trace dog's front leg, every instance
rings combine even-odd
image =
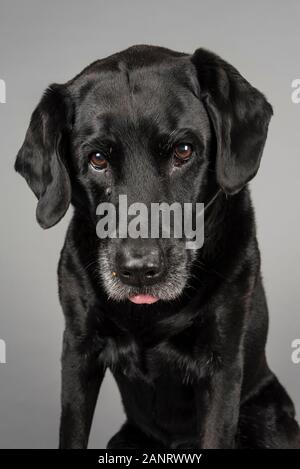
[[[235,364],[224,370],[216,371],[212,377],[205,379],[205,382],[196,386],[196,399],[198,430],[198,447],[202,449],[230,449],[235,447],[235,439],[238,425],[240,401],[242,374],[240,364]]]
[[[95,407],[100,386],[104,376],[105,370],[100,368],[97,353],[90,354],[86,353],[80,341],[73,336],[69,331],[65,331],[63,344],[62,365],[62,410],[60,428],[60,449],[84,449],[87,447],[90,430]]]

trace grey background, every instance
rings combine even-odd
[[[25,183],[13,170],[13,162],[28,125],[30,115],[46,86],[52,82],[63,82],[75,75],[90,62],[137,43],[148,43],[190,52],[201,45],[215,51],[238,68],[248,80],[266,94],[275,110],[260,171],[251,186],[256,210],[263,271],[271,318],[268,351],[270,364],[293,397],[300,416],[300,366],[291,363],[291,341],[300,337],[299,300],[300,296],[299,279],[299,174],[300,170],[299,135],[300,106],[291,102],[291,81],[300,76],[299,61],[299,34],[300,3],[296,1],[244,1],[188,0],[66,1],[0,0],[0,77],[7,82],[7,104],[0,104],[1,194],[0,200],[1,240],[0,298],[1,302],[0,337],[7,342],[7,364],[0,364],[0,448],[56,448],[58,438],[61,340],[63,329],[63,318],[57,297],[56,268],[70,214],[57,226],[45,232],[35,222],[35,200]],[[108,439],[119,427],[123,420],[119,394],[109,373],[103,385],[95,416],[90,442],[90,448],[104,447]]]

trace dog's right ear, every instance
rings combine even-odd
[[[36,214],[37,221],[44,228],[48,228],[56,224],[65,214],[69,206],[71,198],[71,186],[69,176],[63,160],[64,156],[64,145],[68,127],[68,115],[67,102],[60,85],[52,85],[47,89],[38,105],[32,115],[29,127],[23,144],[17,156],[15,164],[15,168],[26,180],[29,186],[38,199]]]
[[[195,66],[200,86],[201,97],[212,122],[217,141],[216,178],[219,185],[226,194],[233,195],[237,193],[255,176],[258,171],[268,131],[268,126],[273,113],[272,108],[262,93],[252,86],[236,69],[216,55],[203,49],[197,49],[191,59]]]

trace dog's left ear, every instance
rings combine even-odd
[[[71,198],[71,186],[69,176],[65,164],[65,144],[68,127],[68,114],[67,97],[63,95],[62,85],[52,85],[46,91],[32,115],[29,127],[26,134],[24,143],[18,153],[15,165],[15,169],[25,178],[29,186],[38,199],[36,214],[37,221],[44,228],[48,228],[54,225],[63,217],[69,206]]]
[[[226,194],[234,194],[240,191],[248,181],[254,177],[258,170],[267,135],[268,125],[272,115],[272,108],[263,95],[246,81],[234,67],[224,61],[216,55],[203,49],[197,49],[191,58],[197,72],[201,95],[213,125],[216,134],[217,142],[216,172],[217,182]]]

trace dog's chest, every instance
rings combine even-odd
[[[147,341],[140,341],[128,334],[124,333],[105,337],[104,341],[104,345],[99,357],[100,362],[102,366],[110,368],[112,371],[125,376],[130,379],[141,379],[147,382],[152,382],[160,378],[163,374],[173,372],[180,378],[183,383],[191,383],[202,378],[208,374],[211,374],[220,364],[220,357],[218,353],[205,343],[199,343],[196,339],[195,335],[189,335],[186,332],[154,343],[147,343]]]
[[[104,341],[104,345],[100,354],[99,357],[100,364],[108,368],[113,372],[118,372],[132,379],[137,378],[145,378],[149,371],[149,356],[146,350],[139,345],[135,340],[125,334],[110,336],[105,337]]]

